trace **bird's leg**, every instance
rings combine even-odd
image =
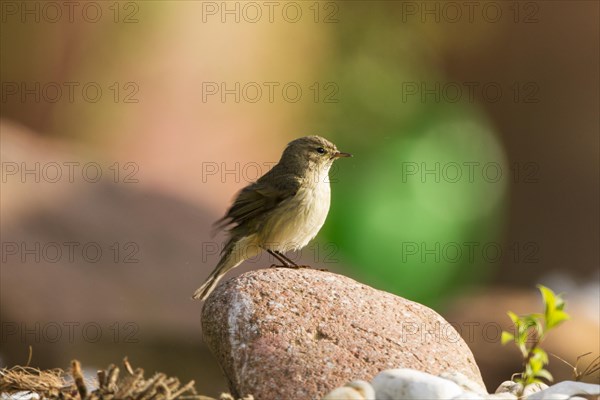
[[[282,253],[278,251],[275,251],[278,255],[284,259],[290,264],[295,267],[298,267],[298,265],[292,260]]]
[[[290,264],[286,259],[285,257],[281,257],[281,253],[280,255],[278,252],[270,250],[271,249],[266,249],[268,253],[275,257],[275,258],[281,262],[283,267],[290,268],[294,268],[294,265]]]
[[[310,266],[306,265],[299,265],[297,264],[282,253],[278,251],[276,251],[277,254],[282,257],[287,261],[292,264],[292,268],[300,269],[301,268],[311,268]]]

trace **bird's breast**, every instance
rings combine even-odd
[[[284,201],[280,205],[266,221],[261,230],[261,236],[264,247],[283,252],[302,248],[318,234],[326,219],[330,205],[330,186],[328,180],[320,180],[315,183],[301,186],[296,195]]]

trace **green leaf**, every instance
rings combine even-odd
[[[513,324],[517,325],[519,320],[519,316],[514,313],[510,311],[508,311],[507,314],[513,323]]]
[[[532,375],[534,375],[539,371],[543,370],[544,365],[541,360],[537,357],[534,356],[529,359],[529,364],[531,368]]]
[[[545,314],[546,326],[548,330],[556,326],[565,320],[569,319],[569,315],[565,312],[563,310],[565,306],[565,302],[561,295],[557,295],[550,289],[542,285],[537,285],[542,295],[545,307]]]
[[[518,344],[518,347],[524,359],[526,358],[528,354],[528,350],[526,346],[523,344]]]
[[[536,357],[545,365],[547,365],[549,363],[549,359],[547,353],[542,349],[538,347],[536,347],[536,348],[532,350],[532,352],[534,355],[534,357]]]
[[[537,286],[540,291],[542,296],[545,309],[545,315],[547,320],[550,310],[554,310],[556,307],[556,297],[554,292],[550,289],[542,285],[537,285]]]
[[[537,335],[537,338],[539,338],[543,336],[544,332],[544,326],[541,320],[537,319],[535,321],[535,331]]]
[[[532,328],[536,331],[539,336],[543,333],[543,325],[541,320],[542,319],[537,317],[537,316],[533,314],[529,314],[522,317],[523,327],[523,331],[527,331]]]
[[[501,341],[502,345],[504,345],[512,341],[514,341],[514,337],[515,338],[513,334],[505,331],[502,331],[501,337]]]
[[[523,385],[524,386],[525,386],[530,383],[531,383],[531,381],[534,376],[530,363],[525,366],[525,370],[521,377],[521,378]]]
[[[521,319],[524,325],[528,327],[536,326],[539,323],[538,318],[536,318],[533,314],[529,314],[521,317]]]
[[[534,375],[537,377],[545,379],[550,382],[554,381],[553,380],[553,377],[549,371],[545,369],[543,369],[539,371]]]
[[[570,318],[569,314],[564,311],[560,310],[554,310],[549,316],[549,317],[546,322],[547,326],[548,329],[552,328],[569,319]]]

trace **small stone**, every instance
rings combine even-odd
[[[322,400],[375,400],[375,392],[372,386],[368,382],[357,380],[349,383],[342,387],[335,389],[326,395]]]
[[[523,397],[529,400],[563,400],[570,399],[577,396],[600,396],[600,385],[573,381],[563,381],[547,388],[547,389],[534,393],[527,397]]]
[[[473,381],[460,372],[445,372],[438,375],[442,378],[452,381],[460,386],[464,390],[467,392],[471,392],[478,393],[480,396],[488,394],[485,388],[478,383]]]
[[[452,400],[481,400],[487,398],[487,394],[484,395],[482,394],[470,391],[463,391],[462,393],[457,396],[453,397]]]
[[[523,389],[523,385],[519,383],[512,381],[505,381],[499,385],[495,392],[497,394],[504,393],[508,393],[513,394],[519,397]]]
[[[412,369],[393,369],[384,371],[377,375],[371,383],[375,391],[377,400],[418,399],[451,399],[465,393],[455,382],[423,372]]]
[[[539,382],[537,383],[533,383],[528,385],[523,389],[522,396],[526,398],[534,393],[547,389],[549,386],[543,383]]]
[[[507,392],[504,392],[500,393],[490,394],[485,397],[487,399],[506,400],[514,400],[518,399],[518,396],[514,394]]]
[[[356,379],[370,380],[381,371],[392,368],[410,368],[436,375],[446,372],[459,372],[483,387],[481,375],[469,348],[453,327],[434,311],[422,305],[364,285],[344,276],[318,270],[274,268],[255,270],[236,277],[219,286],[206,301],[202,313],[203,337],[221,366],[229,382],[230,391],[237,397],[252,393],[257,399],[305,399],[320,398],[334,389]],[[457,385],[441,378],[435,377],[449,384]],[[298,309],[296,313],[288,312],[293,308]]]

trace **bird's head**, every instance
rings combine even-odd
[[[317,136],[306,136],[294,140],[289,143],[283,153],[280,163],[284,163],[288,167],[305,175],[313,172],[319,175],[322,173],[327,173],[329,169],[335,160],[341,157],[351,157],[352,155],[348,153],[340,152],[335,145],[323,137]]]

